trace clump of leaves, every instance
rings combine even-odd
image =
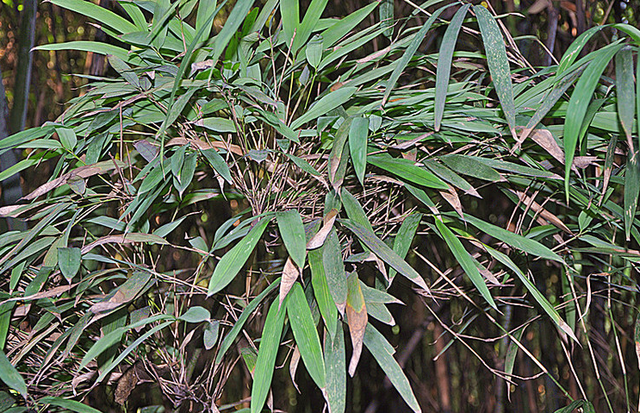
[[[625,132],[630,149],[633,113],[617,111],[606,90],[598,103],[588,103],[607,62],[619,54],[620,82],[631,85],[627,73],[634,49],[621,41],[576,61],[581,45],[571,49],[558,68],[515,86],[502,33],[492,14],[482,6],[461,6],[448,26],[437,56],[419,53],[420,44],[450,4],[435,10],[419,30],[401,28],[399,37],[383,50],[361,57],[360,50],[390,30],[387,23],[356,29],[378,6],[375,2],[342,19],[322,19],[327,1],[313,0],[301,19],[298,0],[270,1],[255,10],[251,0],[238,0],[219,32],[211,36],[213,21],[223,7],[213,2],[121,2],[127,18],[80,0],[52,0],[55,4],[92,17],[129,49],[102,43],[77,42],[40,46],[41,50],[76,49],[106,54],[116,77],[95,79],[58,121],[15,135],[0,144],[1,151],[14,146],[33,151],[11,173],[38,165],[51,167],[50,179],[25,197],[22,204],[2,207],[1,215],[26,220],[31,228],[7,233],[0,244],[0,273],[6,274],[0,334],[11,361],[1,353],[2,380],[32,402],[87,412],[66,397],[87,395],[102,384],[114,386],[115,401],[123,405],[140,382],[157,380],[162,396],[155,404],[211,406],[214,401],[235,402],[241,398],[224,390],[240,356],[252,377],[250,410],[259,413],[267,402],[281,347],[289,347],[286,357],[294,382],[300,359],[332,412],[345,411],[347,374],[354,376],[365,347],[413,412],[421,406],[383,331],[396,323],[387,305],[402,303],[389,288],[415,289],[426,301],[456,299],[492,322],[498,334],[513,339],[505,376],[511,379],[518,347],[550,374],[517,339],[523,331],[498,318],[513,303],[510,289],[516,284],[534,305],[530,319],[550,320],[563,338],[579,341],[575,319],[566,321],[530,278],[529,262],[536,260],[576,276],[568,243],[588,242],[585,253],[608,253],[630,266],[628,255],[618,253],[602,227],[588,225],[593,216],[606,216],[612,229],[625,223],[627,237],[638,234],[633,217],[609,200],[615,140],[606,156],[602,192],[591,180],[572,171],[575,148],[602,148],[603,135],[592,135],[588,117],[614,136]],[[513,201],[521,219],[512,231],[464,211],[468,197],[486,202],[480,192],[490,185]],[[464,60],[452,61],[457,39],[467,14],[475,14],[492,83],[487,85],[487,71],[470,71]],[[625,209],[635,209],[638,187],[627,170],[624,187]],[[451,269],[439,268],[419,245],[436,242]],[[564,178],[548,169],[553,158],[566,164]],[[464,59],[486,62],[479,52],[462,52]],[[563,130],[553,124],[558,114],[569,114]],[[437,74],[421,77],[420,70],[436,63]],[[411,71],[418,73],[400,88],[400,76]],[[568,104],[563,95],[578,81]],[[562,305],[576,305],[576,291]],[[533,199],[544,194],[552,208]],[[562,204],[563,191],[573,204]],[[634,36],[631,27],[616,26]],[[557,218],[563,210],[570,219]]]

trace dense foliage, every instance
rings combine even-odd
[[[238,406],[257,413],[264,408],[314,410],[324,402],[331,412],[389,409],[463,411],[481,401],[489,411],[503,411],[513,390],[539,377],[547,383],[530,406],[557,406],[626,410],[638,396],[634,327],[640,234],[636,217],[639,184],[637,127],[640,93],[634,74],[640,31],[626,23],[589,28],[572,44],[558,65],[536,69],[522,54],[504,25],[486,6],[430,1],[413,10],[425,23],[413,28],[403,20],[363,24],[381,5],[373,2],[341,19],[323,18],[328,0],[312,0],[301,18],[298,0],[271,0],[256,9],[252,0],[237,0],[220,31],[211,37],[213,21],[226,4],[196,1],[121,2],[126,18],[83,0],[52,0],[53,4],[93,18],[118,44],[76,41],[39,46],[40,50],[80,50],[105,55],[116,77],[92,77],[83,95],[72,100],[59,119],[0,141],[0,152],[19,147],[29,155],[12,169],[0,173],[0,180],[19,171],[51,165],[51,174],[18,204],[1,207],[1,216],[26,221],[29,229],[6,232],[0,240],[0,272],[3,276],[0,322],[0,378],[13,393],[3,405],[20,412],[34,406],[84,411],[122,406],[127,410],[223,411]],[[455,366],[482,366],[494,375],[491,386],[447,381],[446,366],[436,366],[440,402],[419,385],[429,374],[411,354],[436,339],[437,359],[454,346],[476,362]],[[354,382],[382,375],[390,380],[376,383],[380,392],[394,387],[402,401],[375,397],[365,406]],[[584,49],[597,34],[614,32],[616,40],[589,53]],[[443,32],[437,55],[422,53],[421,46],[435,31]],[[470,387],[466,398],[442,397],[443,392]],[[399,325],[413,327],[413,334],[398,337]],[[472,380],[464,371],[452,375],[458,381]],[[291,381],[280,378],[283,364],[288,367]],[[305,394],[298,400],[291,383]]]

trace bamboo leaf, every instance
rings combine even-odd
[[[420,45],[433,24],[438,18],[443,11],[452,6],[453,5],[447,5],[440,8],[433,13],[419,31],[415,35],[394,69],[387,82],[386,87],[381,106],[384,106],[388,100],[395,85],[409,63],[414,56]]]
[[[342,255],[342,249],[337,235],[335,230],[331,230],[325,242],[322,253],[322,262],[324,269],[330,294],[337,308],[341,314],[344,314],[347,298],[347,287],[345,270]]]
[[[422,186],[438,189],[448,189],[448,185],[435,175],[423,168],[416,165],[410,160],[402,158],[394,158],[387,154],[381,155],[372,155],[367,157],[367,162],[375,166],[394,174],[403,179]]]
[[[324,11],[325,11],[328,0],[312,0],[308,7],[304,17],[301,23],[298,27],[293,43],[293,53],[297,53],[300,48],[307,43],[307,52],[311,43],[312,42],[308,42],[310,36],[313,30],[316,26]],[[295,0],[297,4],[298,0]],[[314,68],[317,67],[312,65]]]
[[[458,9],[450,23],[443,37],[438,56],[436,79],[434,117],[434,129],[439,132],[444,112],[445,102],[450,79],[451,65],[454,51],[460,29],[466,15],[471,5],[467,4]]]
[[[282,24],[287,46],[290,46],[294,37],[300,25],[300,21],[299,0],[280,0],[280,13],[282,17]]]
[[[501,106],[513,137],[518,138],[515,130],[516,124],[516,111],[514,103],[513,92],[511,81],[511,74],[505,46],[505,42],[498,26],[494,18],[488,10],[483,5],[475,5],[473,9],[476,15],[481,32],[484,45],[487,56],[487,62]]]
[[[398,256],[404,260],[410,248],[423,215],[419,213],[413,213],[406,217],[403,221],[394,240],[393,249],[398,255]],[[395,269],[391,268],[389,272],[389,281],[391,283],[396,273]]]
[[[291,291],[287,306],[287,312],[292,329],[294,337],[304,363],[310,375],[318,387],[323,390],[326,386],[325,379],[325,366],[320,341],[309,305],[302,287],[299,283],[295,283]]]
[[[207,295],[210,296],[224,289],[235,277],[244,265],[260,239],[271,218],[262,218],[247,235],[241,241],[222,257],[216,266],[210,281]]]
[[[369,119],[364,117],[357,117],[352,120],[349,132],[349,144],[351,157],[356,175],[361,184],[364,185],[364,177],[366,166],[367,149],[369,125]]]
[[[375,254],[398,272],[420,287],[428,292],[429,290],[423,278],[396,253],[390,248],[372,232],[359,224],[349,220],[340,220],[340,223],[346,227],[352,232]]]
[[[306,112],[291,123],[291,129],[297,129],[307,123],[327,114],[327,113],[348,101],[356,91],[356,87],[342,87],[329,93],[321,98],[310,107]]]
[[[394,14],[394,0],[382,0],[378,9],[380,21],[382,27],[387,27],[387,30],[384,31],[384,36],[391,40],[393,36]]]
[[[84,15],[93,19],[100,24],[104,24],[115,30],[120,34],[134,32],[138,30],[136,26],[127,20],[108,9],[95,4],[89,1],[79,0],[51,0],[51,3],[74,12]]]
[[[190,308],[183,314],[178,319],[189,323],[198,323],[210,320],[211,316],[208,310],[200,306],[195,306]]]
[[[244,326],[245,323],[265,297],[276,288],[280,285],[280,279],[277,279],[249,303],[245,308],[240,316],[222,342],[215,360],[215,364],[218,365],[222,360],[227,351],[231,346]]]
[[[357,223],[372,233],[374,233],[373,228],[362,206],[352,194],[344,188],[341,191],[341,200],[348,217],[352,221]]]
[[[81,258],[81,249],[73,247],[71,248],[58,248],[58,264],[61,272],[67,281],[69,282],[73,279],[80,269],[82,259]]]
[[[371,324],[367,324],[364,336],[364,344],[374,357],[393,385],[411,409],[415,412],[422,412],[407,378],[402,369],[393,356],[394,351],[392,346],[388,342],[381,333],[376,330]]]
[[[23,378],[14,366],[10,362],[6,356],[4,351],[0,350],[0,379],[10,388],[16,391],[22,395],[26,400],[27,394],[27,387]]]
[[[327,280],[323,262],[323,248],[309,251],[309,263],[311,271],[311,279],[314,295],[326,328],[331,336],[335,336],[337,325],[337,308],[331,294]]]
[[[532,239],[524,237],[479,219],[468,214],[464,214],[464,220],[489,235],[505,243],[510,246],[521,250],[527,253],[546,259],[552,260],[564,264],[564,260],[554,252],[542,244]]]
[[[368,318],[365,303],[357,273],[353,272],[347,278],[347,282],[348,294],[347,299],[346,312],[352,344],[352,356],[349,365],[349,375],[353,378],[361,355],[365,330],[368,322]]]
[[[615,54],[623,45],[613,44],[593,53],[597,55],[587,67],[578,81],[570,99],[567,111],[567,115],[564,126],[565,175],[565,190],[567,204],[569,199],[570,174],[576,147],[585,116],[595,90],[599,82],[600,77],[606,67]]]
[[[324,358],[326,369],[326,390],[324,394],[326,400],[329,408],[329,413],[344,413],[346,406],[346,391],[347,387],[346,378],[346,356],[343,330],[341,327],[336,334],[325,334],[324,349]]]
[[[202,151],[202,153],[215,171],[226,180],[229,184],[233,184],[233,180],[228,166],[224,159],[219,155],[215,149],[207,149]]]
[[[292,260],[291,257],[288,257],[283,268],[280,286],[279,297],[280,305],[288,294],[295,282],[298,278],[300,274],[300,270]]]
[[[80,413],[100,413],[100,411],[96,409],[85,404],[81,403],[77,401],[64,399],[60,397],[44,397],[37,401],[44,405],[50,405],[63,408],[69,411]]]
[[[316,70],[321,61],[324,48],[323,44],[324,44],[322,35],[314,35],[307,45],[305,52],[306,57],[309,64]]]
[[[306,240],[304,226],[299,213],[295,209],[282,212],[278,212],[276,216],[278,227],[286,248],[296,265],[300,268],[304,267],[306,255]]]
[[[456,259],[472,282],[483,297],[493,308],[497,309],[497,305],[493,299],[483,278],[470,255],[463,246],[461,242],[439,218],[436,218],[436,228],[443,238]]]
[[[271,305],[267,314],[258,353],[254,375],[254,379],[251,391],[251,413],[257,413],[261,412],[267,397],[275,368],[275,363],[280,343],[286,311],[283,307],[280,311],[278,302],[274,301]]]

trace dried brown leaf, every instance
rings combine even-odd
[[[333,226],[337,217],[338,212],[336,209],[332,209],[323,219],[323,225],[319,231],[311,238],[307,244],[307,249],[310,250],[318,248],[323,245]]]
[[[279,306],[281,305],[284,299],[288,294],[299,275],[300,271],[299,269],[290,257],[288,257],[285,263],[282,274],[279,290]]]

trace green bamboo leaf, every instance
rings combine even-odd
[[[636,147],[633,152],[630,152],[626,166],[624,184],[624,211],[625,233],[628,242],[630,239],[630,235],[636,212],[638,203],[638,196],[640,192],[640,148]]]
[[[69,50],[92,52],[103,55],[114,55],[125,61],[138,62],[139,64],[141,60],[133,58],[129,59],[127,50],[116,46],[105,43],[90,41],[71,41],[67,42],[36,46],[34,50],[52,51]]]
[[[228,166],[224,159],[219,155],[215,149],[207,149],[202,151],[202,153],[215,171],[226,180],[229,184],[233,184],[233,180]]]
[[[524,237],[479,219],[468,214],[464,214],[464,220],[487,234],[505,243],[509,246],[522,250],[524,252],[546,259],[552,260],[564,264],[564,262],[562,258],[554,252],[542,244],[532,239]]]
[[[13,365],[9,361],[4,352],[5,351],[0,350],[0,379],[10,388],[18,392],[25,398],[27,397],[27,387],[23,378]]]
[[[337,235],[335,229],[331,229],[323,245],[322,262],[330,294],[337,308],[341,314],[344,314],[347,298],[347,290],[346,277],[342,253],[342,249]]]
[[[516,111],[514,103],[513,92],[511,81],[511,74],[504,39],[494,18],[488,10],[483,5],[475,5],[473,9],[476,15],[481,32],[484,45],[487,56],[487,62],[500,103],[512,135],[517,138],[515,129],[516,123]]]
[[[516,358],[519,347],[515,341],[520,341],[526,327],[522,327],[515,331],[509,341],[509,345],[505,357],[505,376],[511,379],[512,375],[515,365]],[[510,400],[509,392],[511,391],[511,384],[507,382],[507,393]]]
[[[519,141],[521,143],[528,137],[533,130],[547,114],[556,104],[558,101],[582,73],[585,67],[584,66],[576,70],[575,70],[564,76],[556,83],[551,91],[546,95],[541,104],[527,124],[520,136]]]
[[[580,53],[588,41],[599,31],[608,26],[605,25],[599,25],[590,28],[584,32],[570,44],[562,58],[556,72],[556,77],[558,77],[564,73],[575,61],[579,57]]]
[[[567,204],[569,201],[569,190],[570,182],[569,178],[576,148],[587,110],[592,99],[602,73],[613,57],[623,45],[617,44],[613,44],[603,48],[593,53],[597,55],[587,67],[578,81],[570,99],[567,111],[567,115],[564,126],[565,177],[565,190]]]
[[[293,43],[292,51],[295,55],[303,45],[307,44],[307,51],[309,47],[308,40],[313,30],[316,26],[326,8],[328,0],[312,0],[301,23],[298,27]],[[295,0],[297,4],[298,0]]]
[[[295,209],[282,212],[278,212],[276,216],[278,227],[286,248],[292,259],[300,269],[304,268],[306,253],[306,239],[304,227],[299,213]]]
[[[417,166],[413,161],[402,158],[394,158],[385,153],[380,155],[372,155],[367,157],[367,162],[375,166],[394,174],[403,179],[422,186],[438,189],[449,189],[448,185],[435,175],[424,168]]]
[[[307,45],[305,51],[305,55],[309,64],[316,70],[322,59],[322,55],[324,48],[323,43],[324,45],[323,36],[316,34],[312,38]]]
[[[373,228],[362,206],[353,195],[344,188],[341,191],[341,200],[348,217],[352,221],[357,223],[372,233],[374,233]]]
[[[279,312],[279,305],[278,300],[274,300],[267,314],[258,352],[258,356],[254,373],[254,380],[251,392],[251,413],[257,413],[261,412],[267,397],[275,368],[275,364],[285,319],[285,310],[284,306]],[[283,304],[287,305],[288,295]]]
[[[154,334],[167,327],[173,323],[173,321],[167,321],[154,327],[142,335],[138,338],[121,353],[110,363],[103,367],[97,380],[96,379],[96,383],[100,383],[106,377],[110,374],[113,369],[117,366],[134,350],[141,344],[150,337]]]
[[[209,321],[205,327],[203,338],[203,344],[207,350],[211,350],[215,345],[218,339],[219,335],[219,329],[220,323],[217,319],[213,321]]]
[[[477,157],[462,155],[447,155],[440,158],[447,166],[458,173],[491,182],[500,182],[506,179],[494,169],[482,162],[481,163]]]
[[[277,279],[249,303],[244,309],[242,313],[222,342],[215,360],[215,364],[218,365],[241,331],[249,317],[253,314],[257,307],[268,294],[279,286],[281,279]]]
[[[69,128],[60,127],[55,129],[59,137],[61,145],[66,149],[71,152],[75,147],[77,143],[77,138],[76,134],[74,130]]]
[[[63,275],[67,281],[71,282],[80,269],[82,259],[81,256],[81,252],[80,248],[72,247],[70,248],[58,248],[58,265]]]
[[[508,256],[490,247],[485,246],[488,252],[496,259],[512,271],[520,280],[535,300],[557,326],[576,342],[578,341],[571,327],[564,321],[555,308],[526,276],[522,272]]]
[[[326,277],[323,261],[323,247],[317,249],[309,251],[309,263],[311,271],[311,280],[314,294],[321,315],[328,331],[331,336],[335,336],[337,325],[337,308],[333,300]]]
[[[97,22],[108,26],[116,31],[120,34],[134,32],[138,30],[136,26],[127,20],[108,9],[95,4],[89,1],[79,0],[51,0],[51,3],[74,12],[84,15],[93,19]]]
[[[402,369],[393,356],[394,352],[393,348],[384,337],[381,333],[376,330],[371,324],[367,324],[364,336],[364,344],[374,357],[393,385],[411,409],[415,412],[421,412],[420,407],[411,388],[410,384]]]
[[[425,159],[421,162],[437,176],[454,187],[461,190],[466,194],[472,195],[479,198],[482,198],[475,188],[467,181],[455,172],[446,166],[432,159]]]
[[[440,130],[450,78],[451,66],[454,51],[460,29],[466,15],[471,5],[467,3],[457,11],[450,23],[443,37],[438,56],[436,79],[434,116],[434,127],[436,131]]]
[[[326,369],[326,389],[324,395],[328,405],[330,413],[344,413],[346,406],[346,391],[347,387],[346,378],[346,356],[344,338],[344,334],[341,327],[336,334],[325,334],[324,349],[324,358]]]
[[[392,326],[397,325],[391,313],[384,304],[373,302],[366,302],[366,308],[367,314],[372,317],[385,324]]]
[[[44,397],[37,401],[39,404],[46,405],[50,405],[62,408],[71,411],[79,413],[100,413],[100,411],[96,409],[85,404],[81,403],[77,401],[64,399],[60,397]]]
[[[290,297],[287,306],[287,312],[295,340],[299,350],[300,354],[309,374],[320,389],[324,390],[326,385],[325,378],[325,366],[320,341],[309,305],[302,287],[299,283],[295,283],[290,292]]]
[[[398,256],[404,260],[410,248],[423,215],[419,213],[413,213],[406,217],[402,223],[394,240],[393,249],[398,255]],[[391,283],[396,273],[395,269],[391,268],[389,271],[389,282]]]
[[[471,256],[464,247],[461,242],[439,218],[436,218],[436,227],[456,259],[477,289],[483,297],[493,308],[497,309],[497,306],[491,295],[489,290],[483,278],[475,264]]]
[[[198,323],[210,320],[211,316],[208,310],[200,306],[195,306],[190,308],[183,314],[178,319],[189,323]]]
[[[363,185],[366,163],[369,125],[369,119],[364,117],[355,117],[352,122],[349,131],[349,144],[351,157],[356,175],[362,185]]]
[[[356,87],[342,87],[329,93],[321,98],[310,107],[306,112],[291,123],[291,129],[297,129],[303,125],[320,117],[325,115],[330,111],[347,102],[353,95],[357,89]]]
[[[585,400],[576,400],[564,407],[555,411],[554,413],[573,413],[577,409],[582,408],[584,413],[591,413],[595,411],[591,403]]]
[[[388,293],[387,292],[370,287],[364,283],[365,282],[360,281],[362,293],[366,304],[374,303],[381,304],[392,304],[390,303],[399,304],[404,304],[400,300]]]
[[[304,159],[293,155],[287,154],[287,157],[293,161],[295,165],[299,167],[303,171],[315,176],[321,176],[321,174],[314,168]]]
[[[207,117],[209,118],[204,118],[194,123],[198,126],[202,126],[215,132],[224,133],[236,133],[236,128],[235,123],[230,119],[218,117]]]
[[[198,4],[198,8],[196,16],[195,31],[199,32],[202,28],[205,39],[208,39],[210,34],[213,23],[212,14],[217,13],[217,0],[200,0]]]
[[[216,266],[210,281],[207,295],[210,296],[224,289],[235,277],[244,265],[260,239],[271,218],[262,218],[247,235],[235,246],[223,256]]]
[[[382,0],[378,9],[381,26],[387,28],[384,32],[384,36],[391,40],[393,36],[394,14],[394,0]]]
[[[401,75],[415,54],[418,48],[423,41],[427,33],[433,24],[438,18],[442,12],[453,5],[452,3],[451,5],[447,5],[440,8],[433,13],[414,37],[395,67],[387,82],[384,96],[381,105],[384,106],[388,100],[392,91]]]
[[[280,0],[280,11],[282,18],[282,24],[287,46],[291,46],[292,40],[297,34],[300,25],[299,18],[300,17],[299,4],[299,0]]]
[[[342,185],[346,171],[346,167],[349,156],[349,149],[346,145],[350,128],[353,118],[349,117],[339,126],[335,134],[331,152],[329,156],[328,169],[329,181],[336,192],[339,188]]]
[[[372,232],[354,221],[346,220],[340,220],[340,223],[346,227],[358,237],[370,250],[394,269],[424,290],[430,291],[421,275],[408,264],[395,252],[390,248]]]

